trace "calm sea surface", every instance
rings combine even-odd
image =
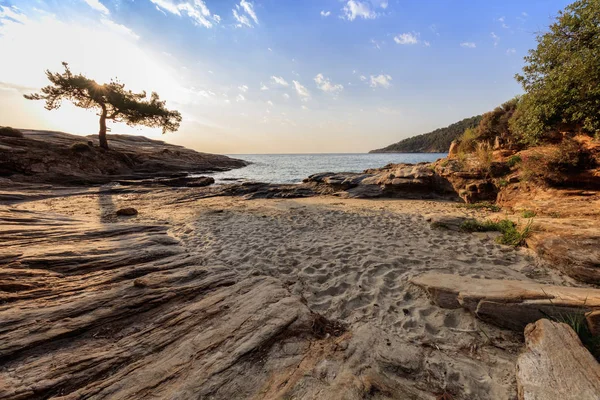
[[[389,163],[408,163],[429,162],[445,157],[447,153],[418,153],[414,154],[394,153],[387,154],[267,154],[229,155],[232,157],[245,160],[253,163],[246,167],[225,172],[211,174],[218,183],[252,181],[274,183],[298,183],[310,175],[321,172],[361,172],[366,169],[382,167]]]

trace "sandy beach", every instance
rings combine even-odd
[[[168,235],[192,257],[196,265],[223,268],[241,280],[272,277],[313,312],[347,326],[349,345],[368,353],[373,348],[381,362],[396,352],[412,354],[410,373],[399,373],[404,386],[413,388],[412,398],[430,398],[423,393],[461,393],[457,398],[474,399],[507,399],[516,397],[515,362],[523,341],[522,335],[482,322],[463,309],[449,310],[434,306],[425,293],[408,280],[427,272],[440,272],[468,277],[527,281],[571,286],[574,281],[558,272],[544,268],[534,253],[527,249],[498,245],[492,233],[465,233],[432,228],[427,220],[430,214],[456,215],[482,218],[491,214],[487,211],[466,209],[453,202],[412,200],[351,200],[325,196],[304,199],[245,200],[238,197],[225,197],[191,200],[187,195],[193,191],[168,189],[111,195],[95,194],[54,198],[12,205],[10,211],[24,211],[71,218],[94,226],[123,226],[138,224],[165,226]],[[319,393],[331,399],[337,371],[350,362],[346,353],[342,358],[332,356],[305,373],[305,377],[319,378],[302,397],[320,398]],[[364,355],[349,369],[356,372],[374,368],[373,360]],[[134,206],[140,213],[132,218],[115,217],[115,209]],[[400,392],[380,398],[400,398]],[[390,361],[388,374],[398,367]],[[75,242],[71,251],[78,251]],[[24,247],[24,260],[28,250]]]

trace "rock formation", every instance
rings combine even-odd
[[[104,150],[95,145],[95,136],[83,137],[57,132],[22,130],[23,137],[0,136],[0,177],[6,177],[14,181],[29,182],[54,183],[74,185],[105,183],[118,180],[151,178],[155,177],[184,176],[190,173],[225,170],[245,166],[246,162],[224,156],[197,152],[192,150],[139,136],[119,135],[110,135],[111,150]]]
[[[589,327],[600,325],[599,314],[592,311],[600,311],[600,289],[586,288],[579,288],[545,285],[534,282],[470,278],[456,275],[431,273],[414,278],[411,282],[425,290],[436,305],[445,308],[465,308],[482,320],[504,328],[520,331],[528,324],[548,316],[557,317],[562,317],[569,314],[586,314]]]
[[[576,334],[568,325],[543,319],[527,326],[525,330],[526,349],[519,357],[517,364],[517,379],[519,400],[539,400],[556,399],[567,400],[600,399],[600,365],[582,345]]]

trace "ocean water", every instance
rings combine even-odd
[[[310,175],[322,172],[360,172],[370,168],[378,168],[390,163],[407,163],[430,162],[446,157],[447,153],[395,153],[373,154],[265,154],[229,155],[233,157],[251,162],[249,166],[224,172],[220,172],[211,174],[215,179],[217,183],[251,181],[273,183],[298,183]]]

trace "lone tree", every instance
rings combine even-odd
[[[182,118],[179,112],[168,110],[165,106],[165,102],[160,100],[158,94],[153,92],[148,100],[146,92],[136,93],[125,89],[124,84],[114,80],[109,83],[101,84],[80,74],[74,75],[69,68],[68,63],[62,62],[65,70],[62,74],[47,70],[46,75],[52,84],[42,88],[40,93],[24,95],[27,100],[46,100],[45,108],[49,110],[59,109],[62,100],[69,100],[78,107],[89,109],[98,109],[100,120],[99,140],[101,148],[108,149],[106,121],[124,122],[130,126],[139,125],[150,127],[161,127],[163,133],[176,131],[179,127]]]

